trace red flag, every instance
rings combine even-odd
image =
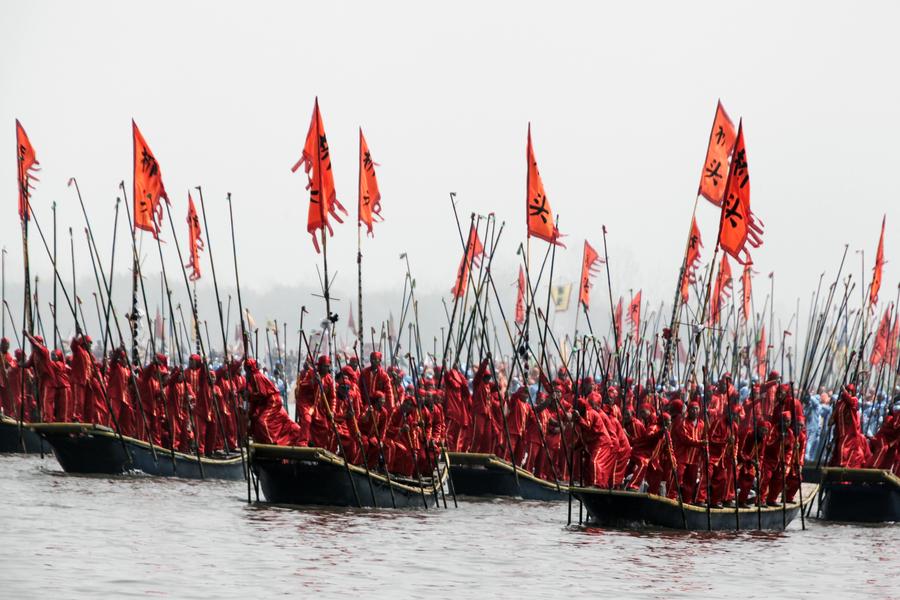
[[[757,365],[757,374],[760,379],[764,378],[765,375],[768,345],[767,345],[765,325],[763,325],[761,329],[760,337],[757,342],[755,350]]]
[[[633,330],[633,337],[635,345],[639,344],[640,336],[640,327],[641,305],[642,292],[640,289],[637,294],[632,299],[629,308],[629,321],[631,322]]]
[[[900,335],[900,319],[895,315],[893,319],[893,325],[889,339],[889,347],[888,360],[890,365],[895,364],[896,352]]]
[[[134,227],[151,232],[156,239],[160,231],[163,215],[163,209],[160,203],[162,197],[168,204],[169,200],[163,184],[160,166],[133,119],[133,160],[134,164],[133,179]]]
[[[722,205],[719,239],[720,246],[741,264],[745,264],[751,261],[749,250],[745,247],[748,243],[753,249],[762,245],[762,224],[758,222],[751,210],[750,199],[750,183],[747,156],[741,122],[739,126],[737,139],[725,189],[725,200]]]
[[[878,301],[878,296],[881,286],[883,265],[885,264],[884,255],[884,236],[886,215],[883,218],[881,232],[876,254],[875,264],[873,268],[873,277],[870,288],[870,293],[869,297],[870,309],[874,307]]]
[[[883,316],[874,341],[872,352],[870,356],[870,365],[875,366],[880,365],[885,356],[888,352],[889,341],[891,333],[891,316],[892,306],[884,311]]]
[[[579,294],[579,301],[586,309],[589,308],[591,283],[590,278],[598,273],[598,266],[604,262],[594,248],[585,239],[583,254],[581,276]]]
[[[716,279],[713,293],[710,300],[711,306],[709,325],[715,325],[719,323],[721,317],[721,313],[723,296],[729,296],[726,290],[732,286],[732,275],[729,262],[725,253],[722,258]]]
[[[518,278],[518,284],[517,297],[515,309],[515,321],[517,324],[521,324],[525,322],[525,296],[526,280],[524,272],[521,266],[520,266]]]
[[[478,237],[476,228],[470,228],[470,233],[465,253],[458,269],[456,281],[452,290],[454,297],[462,297],[465,293],[470,270],[473,266],[477,266],[479,260],[483,253],[484,249],[482,244]]]
[[[348,214],[336,197],[329,148],[317,98],[316,98],[310,126],[301,158],[292,168],[292,172],[296,172],[303,164],[308,178],[307,188],[310,192],[307,230],[312,236],[312,240],[316,251],[320,252],[315,233],[317,229],[327,229],[330,235],[334,233],[327,217],[332,216],[337,222],[343,223],[337,211]]]
[[[745,322],[749,322],[751,311],[752,289],[752,283],[751,278],[752,272],[751,265],[747,263],[744,267],[742,275],[742,303],[743,317]]]
[[[205,249],[204,241],[201,236],[201,231],[198,216],[190,192],[189,193],[189,204],[188,208],[187,221],[189,232],[189,261],[185,266],[192,269],[189,279],[193,281],[200,279],[201,275],[199,256],[199,252]]]
[[[719,100],[717,107],[700,182],[698,193],[717,206],[721,206],[725,188],[725,181],[728,171],[728,162],[735,144],[736,137],[733,123]]]
[[[30,190],[35,189],[31,182],[39,180],[32,174],[39,169],[35,151],[23,127],[17,118],[16,122],[17,164],[17,175],[19,191],[18,211],[20,218],[23,222],[30,219]]]
[[[360,223],[365,224],[369,235],[373,234],[373,221],[383,221],[380,215],[381,209],[379,188],[374,167],[379,165],[373,162],[367,143],[360,127],[359,187],[358,219]]]
[[[689,296],[689,285],[696,281],[695,271],[700,259],[700,250],[703,246],[699,228],[698,228],[695,216],[692,220],[691,230],[688,242],[685,263],[685,268],[682,275],[681,288],[681,296],[684,303],[688,302]]]
[[[614,315],[615,336],[617,344],[617,350],[623,344],[622,336],[622,327],[623,305],[623,298],[620,296]]]
[[[543,183],[538,169],[532,146],[530,122],[529,122],[527,141],[527,186],[526,209],[527,235],[537,237],[551,243],[565,247],[559,240],[561,235],[555,224],[554,216],[544,189]]]

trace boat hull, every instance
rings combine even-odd
[[[216,479],[237,480],[244,479],[244,471],[240,456],[224,459],[201,458],[199,462],[196,456],[171,451],[158,447],[152,447],[146,442],[125,436],[120,437],[113,431],[105,427],[91,424],[55,423],[35,425],[34,429],[51,445],[54,455],[66,473],[114,475],[140,471],[149,475],[195,479]]]
[[[440,497],[440,491],[428,483],[423,487],[412,481],[392,476],[390,480],[380,474],[370,472],[372,487],[363,468],[353,465],[346,466],[339,456],[320,448],[290,447],[256,444],[251,444],[251,468],[259,479],[265,500],[270,503],[286,505],[391,508],[421,508],[435,506],[435,491]]]
[[[900,522],[900,479],[888,471],[873,469],[847,469],[825,468],[823,472],[823,492],[821,516],[824,520],[851,522]]]
[[[544,501],[559,501],[568,498],[568,488],[536,477],[523,469],[514,470],[512,464],[491,454],[465,453],[451,453],[449,455],[451,477],[456,494],[481,497],[508,497]]]
[[[595,488],[573,488],[573,495],[582,501],[589,514],[589,523],[594,525],[629,529],[660,528],[703,531],[708,530],[782,530],[797,517],[801,508],[799,502],[789,503],[783,511],[781,507],[748,508],[736,510],[732,508],[710,509],[708,518],[706,508],[684,504],[684,515],[677,501],[650,494],[618,490],[606,490]],[[804,494],[804,506],[808,504],[811,494]]]
[[[41,453],[41,452],[49,454],[52,451],[50,445],[31,429],[30,424],[24,423],[20,433],[18,421],[3,416],[0,420],[0,453]]]

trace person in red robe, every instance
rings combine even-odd
[[[176,366],[169,374],[165,383],[166,413],[168,418],[163,430],[162,441],[165,446],[174,448],[180,452],[187,453],[192,452],[192,443],[196,438],[196,424],[198,417],[196,410],[196,398],[189,382],[181,368]],[[198,450],[200,454],[204,453],[201,443],[197,440]]]
[[[785,476],[792,462],[796,439],[791,424],[792,420],[790,412],[785,412],[780,415],[779,424],[772,429],[765,443],[760,482],[760,496],[765,502],[767,506],[780,506],[777,500],[785,488],[786,480]]]
[[[846,468],[860,468],[864,466],[869,456],[869,449],[867,441],[860,428],[859,403],[854,384],[848,384],[841,392],[838,400],[835,405],[832,417],[834,424],[834,445],[829,466],[838,466]]]
[[[31,342],[32,353],[26,366],[33,368],[34,376],[37,377],[41,403],[41,415],[45,422],[59,421],[64,422],[71,422],[73,418],[68,368],[63,361],[53,360],[48,349],[44,344],[42,337],[31,335],[25,332],[26,338]],[[31,412],[26,407],[26,414],[30,420]]]
[[[504,410],[507,422],[512,450],[513,461],[516,466],[522,466],[527,450],[527,444],[524,439],[529,410],[529,395],[527,387],[520,385],[515,392],[508,396],[508,404]]]
[[[577,448],[573,447],[575,460],[574,464],[576,480],[583,480],[579,475],[579,465],[584,463],[584,485],[600,487],[607,487],[613,485],[616,467],[618,445],[615,432],[609,429],[610,422],[601,411],[595,410],[584,398],[579,398],[576,402],[575,410],[569,414],[575,425],[577,442]],[[578,460],[582,448],[584,452],[583,462]]]
[[[311,414],[309,441],[311,446],[324,448],[333,452],[337,447],[337,441],[334,435],[332,423],[336,408],[336,387],[331,371],[331,361],[327,355],[323,355],[318,358],[315,371],[309,370],[302,384],[302,392],[305,398],[303,404]]]
[[[166,356],[158,353],[151,362],[141,370],[138,382],[139,393],[144,415],[146,422],[140,421],[141,429],[141,438],[150,441],[156,445],[161,445],[163,428],[168,426],[165,411],[166,402],[164,390],[164,383],[168,373],[168,361]]]
[[[360,377],[360,387],[365,395],[370,396],[376,392],[382,392],[384,395],[386,406],[389,410],[393,408],[395,401],[393,388],[390,377],[387,371],[382,365],[382,353],[375,351],[370,354],[370,362],[369,366],[363,369]]]
[[[886,417],[871,441],[871,455],[866,466],[870,468],[891,470],[896,474],[900,468],[900,396],[894,398],[894,402],[890,413]]]
[[[690,402],[687,415],[679,419],[673,419],[672,428],[672,437],[677,465],[678,480],[681,484],[683,501],[691,503],[696,502],[699,492],[698,480],[701,468],[704,463],[703,451],[704,441],[704,422],[699,418],[700,404],[695,400]]]
[[[392,445],[386,444],[385,435],[390,414],[384,404],[385,396],[383,392],[376,391],[370,398],[369,403],[358,417],[357,422],[364,446],[364,454],[370,469],[387,469],[391,461],[391,456]]]
[[[4,337],[0,339],[0,411],[5,415],[12,417],[11,390],[9,390],[9,376],[11,369],[16,366],[16,361],[9,352],[10,343],[8,339]]]
[[[671,436],[672,416],[667,412],[662,412],[657,419],[656,429],[647,437],[647,444],[652,446],[646,468],[647,494],[662,495],[663,491],[661,487],[662,482],[673,478],[675,470],[673,463],[674,457],[674,451]],[[641,478],[638,471],[631,481],[639,487]],[[666,496],[677,492],[677,487],[674,486],[666,490]]]
[[[455,452],[463,451],[468,434],[470,422],[470,412],[469,408],[471,401],[467,380],[462,372],[458,368],[446,369],[442,379],[445,407],[445,414],[447,421],[447,436],[448,449]]]
[[[111,420],[118,424],[119,430],[122,435],[135,437],[135,420],[133,392],[133,387],[130,380],[131,375],[129,369],[125,348],[118,348],[113,351],[107,372],[107,393],[112,411]]]
[[[740,407],[739,402],[729,402],[724,405],[724,410],[718,411],[710,410],[709,449],[709,463],[708,474],[711,494],[709,502],[712,507],[718,508],[723,506],[725,502],[733,502],[737,455],[737,441],[739,433]],[[706,486],[705,480],[701,485]]]
[[[472,437],[469,448],[469,452],[482,453],[491,453],[495,445],[494,434],[496,428],[494,420],[494,406],[499,404],[498,394],[495,390],[493,378],[489,370],[489,358],[485,358],[481,363],[476,372],[473,380],[472,427]]]
[[[300,446],[305,445],[306,441],[302,436],[300,426],[291,419],[284,407],[281,395],[273,382],[260,371],[255,359],[248,359],[244,362],[247,379],[247,398],[249,407],[248,414],[250,422],[250,430],[254,443],[267,444],[286,446]]]
[[[91,396],[91,381],[93,373],[94,362],[91,353],[92,341],[90,337],[85,335],[77,335],[70,341],[71,355],[71,365],[70,380],[72,399],[72,417],[75,421],[93,423],[100,422],[95,419],[93,408],[93,400]]]
[[[611,486],[615,488],[622,487],[627,468],[631,455],[631,446],[626,433],[622,425],[620,417],[616,414],[618,408],[615,404],[615,398],[609,395],[603,400],[602,411],[606,418],[606,427],[614,443],[614,466],[611,475]],[[627,406],[624,410],[630,410]]]
[[[385,437],[390,443],[390,460],[388,467],[390,472],[412,478],[419,466],[419,448],[415,414],[412,399],[407,396],[391,413],[386,429]]]
[[[737,486],[739,489],[737,501],[740,508],[749,508],[749,495],[760,475],[762,463],[765,451],[765,445],[770,433],[770,427],[768,423],[759,421],[754,429],[747,430],[741,439],[738,455],[739,465],[739,470]]]

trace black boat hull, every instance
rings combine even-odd
[[[47,440],[63,470],[69,473],[118,475],[138,470],[149,475],[195,479],[216,479],[237,480],[244,479],[244,471],[240,457],[220,459],[201,458],[199,464],[196,456],[166,450],[157,446],[153,448],[146,442],[125,436],[120,437],[107,427],[89,424],[55,423],[34,425],[35,431]]]
[[[821,515],[823,519],[833,521],[874,523],[879,522],[900,522],[900,479],[887,471],[872,469],[843,469],[825,468],[823,472],[823,494]]]
[[[661,528],[702,531],[709,530],[781,530],[791,523],[799,513],[801,506],[798,502],[788,504],[783,512],[781,507],[752,508],[735,510],[734,508],[710,509],[708,517],[706,508],[685,504],[683,513],[677,501],[655,495],[637,492],[591,488],[573,488],[573,495],[582,501],[589,514],[589,523],[593,525],[628,529]],[[804,507],[810,501],[812,493],[804,494]]]
[[[30,424],[24,423],[20,433],[20,429],[17,421],[4,416],[0,421],[0,453],[44,453],[48,454],[52,451],[50,445],[31,429]]]
[[[265,501],[274,504],[309,506],[365,507],[384,508],[424,508],[426,504],[430,507],[435,505],[435,491],[440,499],[441,491],[428,483],[423,487],[412,481],[391,476],[390,481],[381,474],[371,473],[371,488],[364,469],[351,464],[348,469],[340,457],[322,448],[289,447],[257,444],[251,444],[251,468],[259,479]]]
[[[449,452],[449,456],[451,477],[456,494],[481,497],[508,497],[544,501],[559,501],[568,498],[568,488],[536,477],[523,469],[514,470],[512,464],[491,454],[463,453]]]

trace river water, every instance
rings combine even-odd
[[[52,457],[0,455],[0,598],[278,598],[453,598],[706,597],[736,599],[772,597],[900,598],[900,525],[860,526],[809,521],[805,533],[797,520],[786,532],[699,533],[618,531],[566,526],[567,503],[547,504],[507,500],[461,501],[458,509],[421,511],[301,509],[247,504],[245,483],[168,479],[143,476],[102,477],[65,475]]]

